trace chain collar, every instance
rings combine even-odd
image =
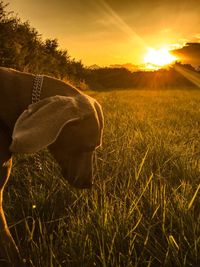
[[[34,78],[33,84],[32,99],[32,104],[38,102],[40,99],[41,93],[43,82],[43,77],[44,79],[43,75],[36,75]]]
[[[36,75],[34,78],[33,84],[32,97],[32,104],[37,103],[40,99],[41,93],[43,82],[43,77],[44,79],[43,75]],[[37,152],[34,156],[34,160],[35,166],[37,170],[38,171],[42,170],[42,167],[41,160],[39,152]]]

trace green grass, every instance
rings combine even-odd
[[[43,168],[41,172],[35,171],[32,157],[19,156],[14,162],[12,176],[6,189],[4,202],[7,218],[12,232],[24,258],[28,259],[30,266],[41,267],[51,267],[55,266],[72,267],[104,267],[177,266],[181,267],[200,266],[200,95],[200,91],[194,90],[174,90],[168,91],[129,90],[98,93],[91,92],[103,106],[105,117],[105,125],[103,147],[98,150],[95,165],[95,187],[91,190],[82,191],[71,188],[61,176],[56,165],[46,151],[40,153],[43,160]]]

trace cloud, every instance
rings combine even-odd
[[[199,66],[200,64],[200,42],[188,42],[181,48],[173,50],[170,52],[179,58],[181,62],[194,65],[195,66]]]

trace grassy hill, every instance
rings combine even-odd
[[[98,151],[95,163],[95,187],[91,190],[81,191],[71,188],[61,176],[58,167],[46,151],[41,152],[43,163],[43,169],[39,172],[35,170],[32,157],[19,157],[15,159],[11,178],[6,190],[4,203],[11,230],[25,258],[29,261],[30,266],[41,267],[57,266],[70,267],[96,267],[169,266],[178,267],[200,266],[200,160],[200,115],[200,90],[194,90],[124,90],[108,92],[90,92],[102,104],[105,116],[105,127],[103,145]]]

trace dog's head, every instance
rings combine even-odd
[[[17,121],[14,128],[10,150],[16,153],[34,153],[46,147],[48,147],[50,151],[59,164],[61,168],[63,176],[75,187],[82,188],[90,188],[92,184],[92,160],[95,149],[101,145],[103,125],[103,116],[101,108],[97,101],[90,97],[83,94],[79,94],[76,96],[71,97],[63,96],[55,96],[47,98],[29,106],[20,116]]]

